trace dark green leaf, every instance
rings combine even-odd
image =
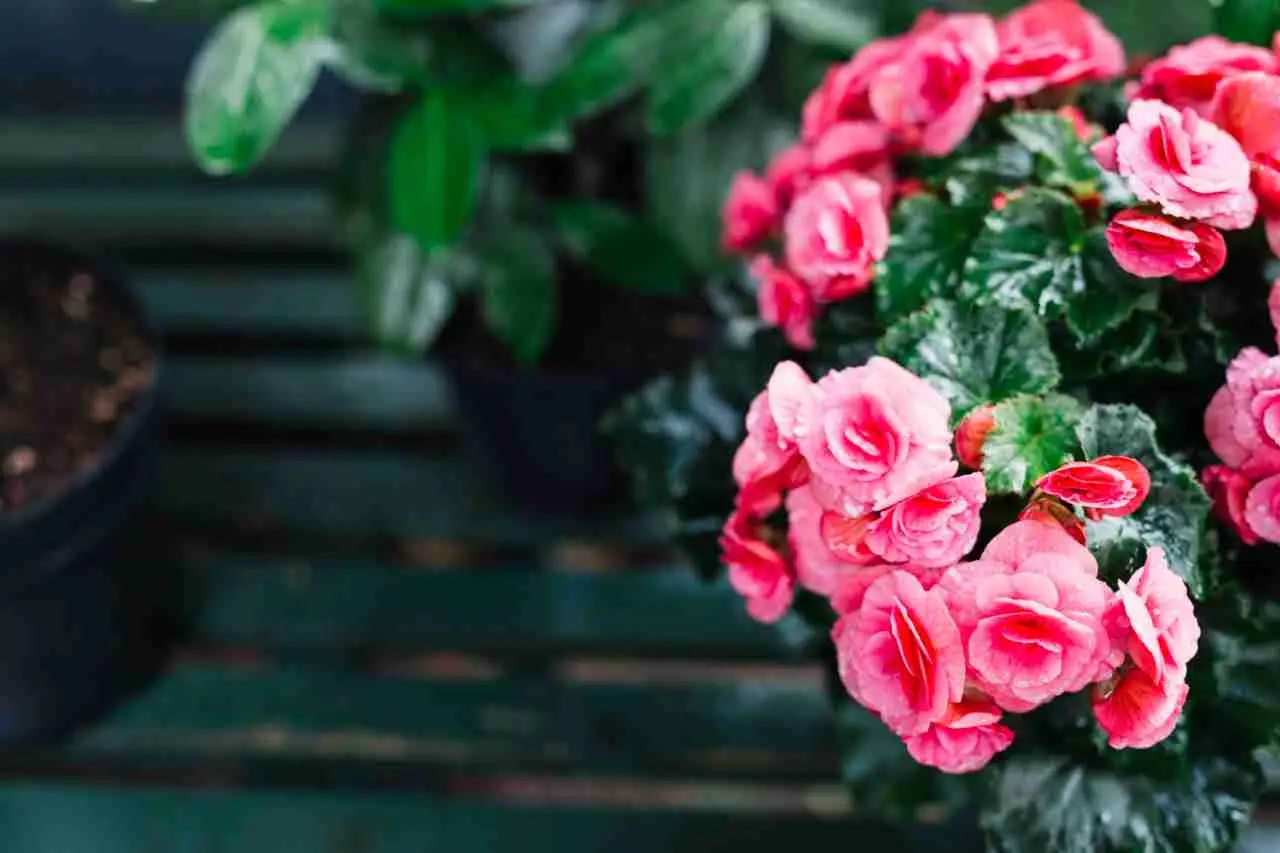
[[[1251,815],[1262,782],[1261,773],[1253,760],[1236,763],[1217,757],[1203,759],[1175,776],[1122,775],[1102,769],[1090,769],[1058,757],[1014,757],[990,771],[994,778],[992,794],[981,818],[993,851],[1003,853],[1226,853]]]
[[[792,121],[775,116],[754,99],[742,99],[707,125],[690,128],[668,138],[652,141],[646,145],[645,182],[650,221],[682,249],[684,255],[701,271],[708,271],[728,262],[720,247],[720,210],[734,173],[742,169],[758,169],[775,153],[792,141]]]
[[[484,153],[481,136],[474,124],[470,108],[459,95],[442,88],[428,90],[414,107],[402,116],[391,140],[388,162],[388,198],[391,224],[396,230],[413,235],[427,251],[454,243],[467,225],[475,205]]]
[[[234,12],[214,32],[198,54],[186,83],[185,114],[186,137],[200,167],[212,174],[244,172],[263,157],[315,87],[321,67],[324,6],[317,3],[291,4],[277,2],[261,4]]]
[[[953,204],[987,208],[996,193],[1010,191],[1025,186],[1033,177],[1034,158],[1025,147],[1004,141],[977,153],[962,154],[936,161],[925,161],[931,185],[942,187]]]
[[[983,226],[984,212],[982,208],[948,204],[931,195],[917,195],[901,202],[893,213],[890,246],[877,277],[874,289],[879,317],[886,325],[921,307],[931,298],[950,295],[957,290],[972,241]]]
[[[567,127],[548,111],[539,91],[512,77],[507,80],[468,94],[488,147],[500,151],[530,151],[567,150],[573,142]]]
[[[448,259],[441,255],[429,259],[413,238],[406,235],[391,235],[376,245],[362,258],[356,279],[375,339],[388,349],[409,354],[419,354],[429,348],[451,315],[455,301],[455,285],[451,279]]]
[[[512,227],[485,241],[478,251],[480,285],[484,319],[487,326],[507,347],[518,362],[528,365],[536,362],[550,343],[555,329],[557,302],[554,258],[536,232]]]
[[[1168,457],[1158,447],[1155,424],[1146,413],[1132,405],[1094,405],[1081,419],[1078,430],[1079,439],[1086,458],[1108,455],[1122,455],[1135,458],[1147,468],[1152,480],[1151,492],[1141,508],[1130,516],[1088,522],[1087,531],[1091,548],[1111,548],[1125,540],[1135,540],[1148,547],[1158,545],[1163,547],[1171,569],[1184,578],[1194,596],[1199,596],[1204,588],[1199,566],[1210,503],[1192,468]]]
[[[764,59],[769,39],[769,13],[762,0],[747,0],[733,4],[718,0],[686,0],[690,5],[704,8],[704,17],[689,23],[683,32],[673,33],[662,43],[658,66],[649,91],[647,109],[648,124],[652,132],[662,135],[708,119],[733,98],[754,78]]]
[[[558,203],[551,208],[552,223],[563,246],[583,263],[592,268],[608,283],[641,293],[674,295],[687,291],[689,273],[678,251],[660,232],[620,208],[605,204],[581,201]]]
[[[1272,37],[1280,25],[1280,4],[1275,0],[1223,0],[1212,5],[1216,6],[1214,26],[1217,33],[1232,41],[1248,43],[1270,47]]]
[[[1038,156],[1037,173],[1044,183],[1067,191],[1077,196],[1084,195],[1097,190],[1103,178],[1103,172],[1087,145],[1079,139],[1070,121],[1054,112],[1020,111],[1009,114],[1003,121],[1004,126],[1016,141]]]
[[[1072,199],[1052,189],[1032,188],[1010,196],[1004,208],[988,214],[982,232],[975,241],[965,268],[963,292],[973,300],[992,300],[1005,305],[1026,301],[1033,305],[1046,320],[1063,316],[1078,340],[1087,341],[1123,323],[1135,311],[1153,309],[1158,299],[1158,284],[1135,278],[1121,271],[1107,249],[1101,227],[1086,231],[1080,210]]]
[[[802,41],[853,51],[872,40],[879,32],[879,17],[874,6],[861,0],[772,0],[773,11],[777,18],[790,33]]]
[[[984,443],[982,469],[986,477],[988,492],[1025,494],[1035,482],[1064,463],[1079,457],[1080,447],[1076,432],[1081,412],[1079,404],[1073,398],[1057,394],[1042,397],[1024,396],[1011,399],[997,405],[994,411],[996,424]]]
[[[1039,394],[1053,389],[1060,374],[1043,325],[1027,307],[976,306],[935,299],[922,310],[892,325],[881,340],[880,351],[929,382],[950,400],[957,420],[976,405],[1001,401],[1022,394]]]
[[[1275,676],[1280,669],[1280,604],[1270,600],[1252,598],[1232,584],[1225,584],[1215,594],[1214,599],[1198,604],[1197,613],[1203,629],[1197,661],[1206,658],[1211,662],[1212,680],[1210,684],[1193,681],[1192,690],[1213,689],[1212,699],[1195,707],[1207,709],[1205,715],[1213,724],[1221,726],[1229,721],[1228,732],[1243,738],[1246,747],[1262,744],[1274,745],[1280,734],[1280,680]]]
[[[392,16],[414,18],[463,13],[489,11],[518,8],[533,5],[544,0],[365,0],[371,3],[380,13]]]

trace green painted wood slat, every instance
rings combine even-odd
[[[466,681],[360,675],[316,667],[231,668],[195,663],[178,666],[146,692],[68,746],[68,755],[81,760],[127,759],[188,768],[200,760],[239,762],[297,760],[501,769],[504,773],[522,769],[588,774],[726,776],[754,778],[836,778],[834,720],[824,696],[806,687],[744,682],[684,685],[571,683],[530,676],[491,681]]]
[[[412,570],[358,560],[267,559],[259,556],[217,556],[179,561],[158,561],[149,569],[159,575],[180,572],[197,596],[196,639],[206,643],[260,648],[339,651],[428,648],[529,657],[568,653],[682,656],[690,658],[783,659],[794,655],[776,631],[747,618],[739,597],[726,585],[706,585],[682,567],[600,575],[542,571],[536,568]]]
[[[880,853],[956,853],[956,836],[935,827],[895,828],[869,820],[833,820],[808,816],[676,811],[641,812],[612,809],[500,806],[471,802],[438,801],[417,795],[328,794],[300,791],[165,791],[150,789],[116,790],[66,785],[0,785],[0,844],[11,853],[424,853],[428,851],[479,853],[546,848],[562,853],[702,853],[709,850],[759,851],[766,853],[798,844]]]

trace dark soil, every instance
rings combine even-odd
[[[128,298],[101,280],[93,271],[66,259],[60,269],[50,265],[50,255],[39,253],[39,260],[0,247],[0,512],[16,510],[59,493],[74,479],[97,465],[141,396],[154,384],[154,351]]]

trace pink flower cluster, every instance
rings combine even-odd
[[[1236,531],[1242,541],[1251,545],[1264,541],[1280,544],[1280,356],[1268,356],[1257,348],[1250,347],[1241,351],[1227,368],[1226,383],[1211,399],[1204,416],[1205,433],[1212,449],[1222,463],[1205,468],[1201,475],[1202,482],[1213,500],[1216,514]],[[1272,286],[1269,305],[1273,325],[1280,331],[1280,280]]]
[[[1107,229],[1108,244],[1119,265],[1133,275],[1146,278],[1170,276],[1182,282],[1200,282],[1215,275],[1226,262],[1226,245],[1219,230],[1247,229],[1261,212],[1274,248],[1280,245],[1280,61],[1272,51],[1210,36],[1176,48],[1144,68],[1141,79],[1130,88],[1133,98],[1125,124],[1093,149],[1103,167],[1122,176],[1142,205],[1116,215]]]
[[[977,542],[986,490],[982,473],[961,474],[951,451],[950,406],[933,388],[892,361],[875,357],[864,366],[835,371],[813,383],[795,363],[782,363],[752,407],[733,470],[740,494],[721,541],[731,580],[755,618],[771,622],[786,613],[797,584],[828,598],[840,618],[832,632],[841,678],[850,695],[899,735],[916,761],[959,774],[979,769],[1012,743],[1015,733],[1002,722],[1005,713],[1024,713],[1064,694],[1090,689],[1096,718],[1114,747],[1149,748],[1173,731],[1187,695],[1186,668],[1198,645],[1199,629],[1184,582],[1168,567],[1161,548],[1149,547],[1145,565],[1115,591],[1101,581],[1075,509],[1090,517],[1128,515],[1140,506],[1151,486],[1146,470],[1133,459],[1111,456],[1064,466],[1041,480],[1022,518],[998,534],[974,561],[964,559]],[[785,502],[789,530],[785,538],[765,520]]]
[[[851,297],[870,287],[875,267],[887,251],[889,231],[885,211],[895,195],[894,157],[908,152],[940,157],[953,151],[969,134],[988,102],[1022,98],[1048,89],[1119,76],[1125,67],[1122,47],[1097,18],[1072,0],[1036,0],[997,22],[988,15],[923,13],[907,35],[870,42],[847,62],[831,68],[804,105],[801,142],[779,153],[762,176],[746,171],[735,176],[723,210],[723,245],[728,251],[752,256],[761,319],[782,330],[791,345],[804,351],[814,347],[812,325],[822,305]],[[766,244],[781,242],[781,261],[768,253]],[[896,190],[903,195],[913,188],[906,182]]]

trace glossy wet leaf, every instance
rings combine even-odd
[[[388,236],[373,246],[361,260],[357,276],[361,296],[374,338],[380,345],[397,352],[420,354],[430,347],[451,315],[455,302],[456,282],[451,279],[448,260],[442,256],[430,258],[411,236],[397,234]]]
[[[1026,494],[1039,479],[1066,462],[1080,457],[1080,444],[1076,430],[1082,412],[1078,403],[1073,398],[1058,394],[1044,396],[1021,396],[999,403],[994,409],[995,425],[984,443],[982,469],[986,477],[988,491],[994,493]]]
[[[536,232],[512,227],[483,242],[478,251],[480,290],[485,324],[506,346],[516,360],[523,364],[534,364],[549,345],[554,334],[558,309],[554,259],[547,245]]]
[[[606,283],[641,293],[674,295],[687,291],[690,274],[678,250],[660,231],[621,208],[602,203],[578,201],[557,203],[550,209],[551,221],[560,243],[584,264],[597,272]]]
[[[980,207],[951,205],[931,195],[922,194],[903,200],[893,212],[889,249],[877,275],[874,287],[878,315],[882,322],[891,323],[900,317],[920,308],[931,298],[950,296],[958,289],[971,245],[983,225],[984,212]]]

